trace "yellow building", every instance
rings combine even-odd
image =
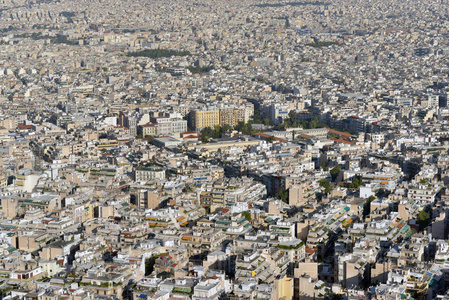
[[[220,125],[220,112],[217,108],[216,110],[198,110],[192,111],[191,120],[192,126],[196,129],[200,129],[208,127],[213,127],[216,125]]]
[[[220,110],[220,124],[221,126],[225,125],[225,124],[230,126],[233,127],[237,125],[239,121],[244,121],[244,119],[240,119],[239,114],[239,110],[235,109],[222,109],[224,110]]]
[[[157,124],[147,123],[147,124],[139,126],[138,125],[137,131],[138,129],[138,134],[140,134],[144,137],[148,135],[149,136],[157,136],[158,134],[158,128]]]
[[[99,204],[100,203],[96,201],[92,201],[88,203],[87,202],[84,206],[83,219],[84,222],[88,220],[90,220],[94,218],[94,213],[95,209]]]
[[[5,218],[12,219],[16,217],[19,207],[18,203],[18,199],[12,198],[3,198],[5,199],[0,199],[0,203],[2,207],[2,214],[3,218]]]
[[[274,295],[274,299],[279,300],[289,300],[293,299],[294,287],[294,280],[295,279],[284,276],[284,277],[277,279],[276,278],[274,282],[275,288]]]

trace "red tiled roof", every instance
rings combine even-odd
[[[154,127],[158,125],[153,123],[148,123],[140,126],[143,127]]]
[[[314,249],[307,247],[306,246],[305,252],[309,254],[314,254],[317,250],[318,249]]]
[[[255,134],[258,135],[262,137],[268,138],[272,136],[272,135],[267,134],[263,133],[259,133]],[[273,136],[276,141],[284,142],[288,142],[287,140],[280,138],[275,137]]]
[[[18,127],[20,129],[32,129],[32,125],[27,125],[19,124]]]
[[[352,135],[352,134],[345,132],[338,131],[333,129],[327,128],[325,129],[327,129],[329,133],[333,133],[341,136],[351,137]]]
[[[312,138],[312,136],[305,134],[300,134],[299,137],[303,138],[308,139]]]
[[[338,138],[340,139],[335,139],[334,142],[339,143],[341,143],[353,145],[356,143],[354,142],[352,142],[344,139]]]

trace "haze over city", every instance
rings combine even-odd
[[[256,299],[278,300],[397,299],[449,299],[449,189],[449,107],[448,103],[449,45],[449,1],[417,0],[252,0],[248,1],[164,0],[0,0],[0,300],[92,300],[96,299],[219,300]]]

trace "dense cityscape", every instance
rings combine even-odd
[[[298,300],[383,299],[449,299],[449,0],[225,0],[221,1],[193,0],[0,0],[0,299],[49,300],[140,299],[175,300],[232,300],[243,299]]]

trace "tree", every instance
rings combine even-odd
[[[263,124],[267,126],[273,126],[273,122],[268,118],[264,118],[263,120]]]
[[[356,177],[353,182],[350,183],[349,188],[354,189],[355,189],[359,188],[362,184],[363,183],[361,178],[360,177]]]
[[[281,200],[286,203],[288,203],[289,197],[289,191],[282,188],[280,188],[280,189],[276,195],[275,196],[276,198]]]
[[[326,195],[330,193],[331,191],[332,190],[330,186],[330,182],[329,181],[325,179],[321,179],[319,182],[320,186],[324,188],[325,189],[325,193]]]
[[[314,129],[318,127],[319,125],[319,121],[317,116],[314,116],[310,122],[309,125],[310,129]]]
[[[343,294],[332,294],[331,296],[331,300],[343,300],[345,298]]]
[[[328,161],[324,160],[320,162],[320,166],[323,170],[327,170],[328,166],[327,168],[327,162]]]
[[[305,121],[301,122],[300,121],[298,125],[301,126],[306,129],[322,128],[325,127],[325,124],[320,123],[318,118],[319,117],[315,116],[309,121]]]
[[[152,257],[146,260],[145,265],[145,276],[146,276],[150,275],[153,271],[155,262],[158,256],[159,255],[153,255]]]
[[[420,211],[417,218],[417,222],[419,226],[419,231],[421,231],[428,227],[430,225],[431,221],[431,214],[424,209]]]
[[[159,58],[163,57],[182,56],[188,56],[191,54],[187,51],[179,51],[163,49],[146,49],[146,50],[134,52],[130,52],[126,55],[129,57],[140,57]]]
[[[342,166],[338,165],[336,166],[332,169],[330,170],[330,174],[332,178],[332,181],[335,181],[342,168],[340,167]]]
[[[242,133],[242,134],[251,135],[254,133],[251,122],[248,122],[246,123],[242,121],[239,121],[237,125],[233,128],[236,130]]]
[[[209,141],[208,137],[205,135],[201,135],[200,140],[202,143],[208,143]]]
[[[262,122],[261,115],[260,113],[260,109],[258,109],[255,107],[254,109],[253,122],[257,124],[263,123]]]
[[[273,136],[269,136],[267,139],[268,142],[271,143],[275,141],[275,137]]]
[[[288,118],[293,121],[296,120],[297,120],[297,115],[295,111],[293,110],[291,110],[288,114]]]
[[[277,124],[274,128],[275,130],[280,131],[285,131],[285,130],[287,127],[285,123],[281,123]]]
[[[366,201],[363,208],[363,216],[365,217],[369,215],[370,213],[370,206],[371,202],[375,200],[376,198],[377,197],[373,196],[373,195],[369,197]]]
[[[245,212],[242,212],[242,215],[247,221],[251,222],[252,219],[251,214],[251,213],[247,211],[243,211]]]
[[[288,118],[285,119],[283,125],[285,128],[296,127],[300,126],[300,123],[298,119],[296,111],[292,110],[288,113]]]
[[[206,127],[201,130],[200,135],[201,133],[201,137],[200,139],[203,143],[207,143],[212,138],[222,138],[225,134],[227,132],[233,129],[230,125],[226,124],[222,125],[224,126],[216,125],[212,128],[213,127]],[[235,128],[245,134],[252,134],[252,127],[250,123],[239,122],[239,123]]]

